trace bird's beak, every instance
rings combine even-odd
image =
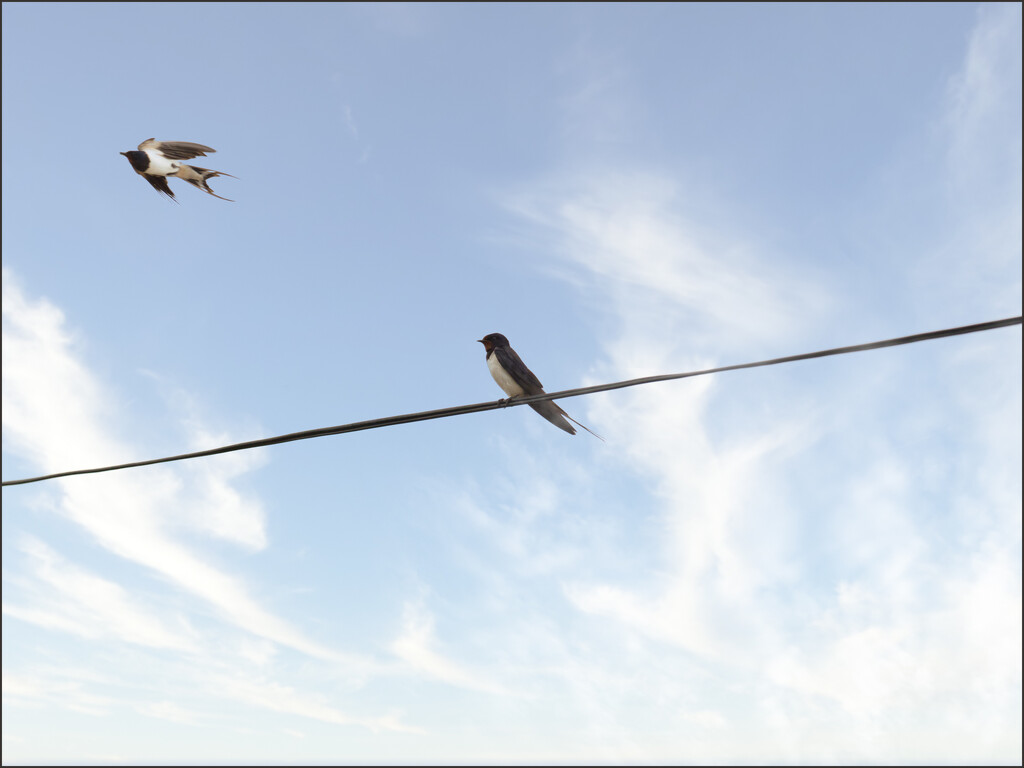
[[[124,156],[128,155],[127,154],[126,152],[121,152],[119,153],[123,155]]]

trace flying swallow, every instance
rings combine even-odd
[[[165,194],[174,200],[175,196],[167,182],[167,177],[175,176],[220,199],[233,202],[214,193],[207,184],[208,179],[219,176],[228,176],[235,178],[229,174],[185,164],[180,161],[202,156],[217,151],[207,146],[191,142],[159,141],[151,138],[142,142],[136,150],[119,153],[126,157],[135,171],[139,174],[158,191]]]
[[[540,381],[511,347],[506,337],[499,333],[491,333],[478,340],[485,347],[488,369],[499,387],[511,398],[543,394],[544,390]],[[601,437],[571,417],[553,401],[549,400],[528,404],[539,414],[556,426],[572,435],[577,434],[569,420],[603,441]]]

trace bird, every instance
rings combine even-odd
[[[177,202],[174,194],[167,182],[168,177],[175,176],[219,199],[234,202],[213,192],[207,183],[208,179],[218,176],[227,176],[238,178],[229,174],[186,164],[181,161],[217,151],[207,146],[191,142],[173,141],[158,141],[153,138],[149,138],[138,145],[138,149],[119,153],[126,157],[134,170],[156,189]]]
[[[511,398],[544,394],[543,386],[534,373],[528,368],[503,334],[491,333],[476,341],[484,345],[488,368],[497,385]],[[576,431],[570,421],[582,428],[603,441],[602,437],[571,417],[552,400],[530,403],[530,407],[550,422],[571,435],[575,435]]]

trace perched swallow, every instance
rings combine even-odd
[[[207,179],[219,176],[228,176],[236,178],[228,174],[185,164],[180,161],[202,156],[217,151],[207,146],[189,142],[160,141],[150,138],[140,144],[137,151],[120,152],[127,158],[134,170],[153,186],[157,191],[165,194],[174,200],[175,196],[167,182],[167,177],[175,176],[220,199],[233,202],[214,193],[207,184]]]
[[[528,369],[519,356],[511,347],[506,337],[499,333],[491,333],[478,340],[485,348],[487,365],[492,376],[501,389],[511,398],[543,394],[544,390],[541,383],[533,372]],[[528,404],[539,414],[556,426],[572,435],[577,434],[569,420],[603,441],[601,437],[571,417],[553,401],[549,400]]]

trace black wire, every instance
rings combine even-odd
[[[3,487],[38,482],[62,477],[111,471],[208,456],[289,442],[472,413],[556,399],[562,399],[645,384],[743,369],[761,367],[817,358],[865,351],[984,331],[1021,324],[1022,316],[923,333],[863,344],[690,372],[658,375],[543,394],[433,410],[369,420],[331,427],[308,430],[190,453],[155,459],[96,468],[67,471],[42,476],[1,482]]]

